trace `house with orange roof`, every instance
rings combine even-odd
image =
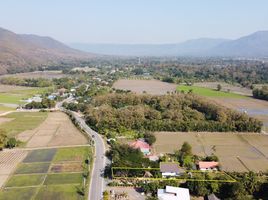
[[[141,139],[139,139],[129,144],[129,146],[135,149],[140,149],[141,152],[145,155],[149,155],[151,154],[150,149],[150,145],[148,143]]]
[[[219,164],[219,162],[211,161],[199,161],[198,163],[199,169],[203,171],[214,170],[218,170]]]

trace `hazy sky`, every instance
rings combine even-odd
[[[68,43],[74,42],[97,43],[173,43],[201,37],[226,38],[236,38],[260,30],[268,30],[268,0],[0,0],[0,27],[8,29],[18,33],[29,33],[50,36],[61,41]]]

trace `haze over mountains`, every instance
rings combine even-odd
[[[15,68],[17,71],[24,70],[37,67],[43,65],[48,65],[57,64],[63,61],[69,62],[82,59],[89,59],[95,55],[87,53],[68,47],[68,46],[49,37],[45,37],[34,35],[17,34],[7,30],[0,28],[0,74],[6,73]]]
[[[268,57],[268,31],[260,31],[250,35],[234,40],[223,39],[219,39],[203,38],[191,40],[182,43],[174,44],[129,44],[87,44],[79,43],[69,44],[74,48],[86,51],[101,54],[111,55],[134,56],[206,56],[243,57]]]

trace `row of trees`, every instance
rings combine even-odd
[[[261,132],[262,123],[256,119],[250,117],[245,114],[228,109],[191,94],[177,94],[161,96],[143,95],[130,94],[111,94],[95,97],[86,112],[86,119],[88,124],[89,124],[100,132],[105,134],[105,130],[110,130],[120,132],[122,130],[169,131],[214,131],[225,132],[229,131],[248,132]]]
[[[35,87],[47,87],[52,86],[53,83],[50,80],[42,78],[34,78],[36,79],[31,78],[27,78],[9,77],[3,77],[5,78],[1,78],[0,81],[1,84],[12,85],[22,86]]]
[[[253,97],[258,99],[267,100],[268,102],[268,86],[263,86],[263,87],[259,89],[259,88],[254,89],[253,92]]]

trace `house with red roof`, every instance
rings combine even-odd
[[[150,145],[143,140],[139,139],[129,144],[129,146],[135,149],[140,149],[141,152],[145,155],[150,155],[151,151],[150,153]]]
[[[219,164],[219,162],[211,161],[199,161],[198,163],[199,169],[203,171],[212,170],[218,170]]]

